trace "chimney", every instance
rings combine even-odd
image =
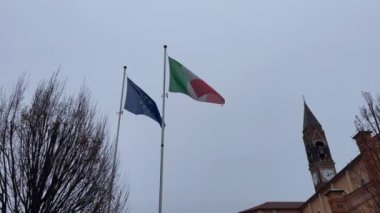
[[[372,140],[371,133],[371,131],[360,131],[352,138],[355,139],[361,153],[363,153],[367,151],[369,149],[371,140]]]
[[[371,136],[371,132],[369,131],[359,131],[353,138],[355,139],[361,153],[363,157],[364,162],[365,162],[368,175],[370,182],[372,182],[375,184],[379,184],[380,180],[378,174],[378,168],[380,168],[380,145],[379,136],[377,135],[373,137]]]

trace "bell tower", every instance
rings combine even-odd
[[[311,173],[316,192],[334,177],[336,173],[335,164],[331,156],[327,140],[324,131],[322,127],[305,102],[304,103],[304,111],[303,134],[303,139],[304,143],[309,164],[309,170]]]

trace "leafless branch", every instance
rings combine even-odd
[[[112,183],[112,153],[107,131],[106,119],[96,115],[96,109],[90,101],[88,90],[82,89],[77,97],[63,97],[64,85],[58,80],[58,74],[54,74],[48,81],[43,81],[37,88],[29,105],[24,103],[25,78],[21,77],[10,95],[0,94],[0,212],[23,212],[27,213],[48,212],[104,212],[110,204],[113,212],[125,212],[128,192],[120,181],[114,181],[114,185],[122,185],[114,188],[113,198],[110,203],[109,194],[109,189]]]

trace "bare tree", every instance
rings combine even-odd
[[[26,88],[25,80],[22,76],[10,94],[0,93],[0,209],[1,213],[10,212],[22,212],[26,213],[49,212],[105,212],[110,205],[111,212],[124,212],[128,195],[125,184],[120,185],[120,181],[113,181],[117,186],[111,187],[112,182],[112,159],[113,153],[107,138],[106,119],[96,116],[96,110],[91,103],[88,92],[83,88],[77,97],[64,97],[64,86],[58,79],[58,74],[54,74],[48,81],[42,81],[36,90],[30,104],[24,104],[24,95]],[[111,193],[110,188],[114,189]]]
[[[360,108],[360,115],[356,116],[355,121],[355,125],[358,131],[366,131],[372,132],[372,136],[368,138],[366,143],[359,144],[359,148],[361,149],[363,159],[367,163],[365,168],[369,181],[362,178],[359,179],[360,183],[372,197],[372,201],[369,203],[372,210],[376,212],[380,212],[380,95],[374,100],[371,94],[367,92],[362,92],[365,101],[365,105]]]

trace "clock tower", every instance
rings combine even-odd
[[[303,139],[304,143],[309,164],[309,169],[311,173],[316,192],[334,177],[336,173],[335,164],[331,156],[329,148],[326,137],[324,131],[322,127],[305,102],[304,103],[304,111],[303,134]]]

